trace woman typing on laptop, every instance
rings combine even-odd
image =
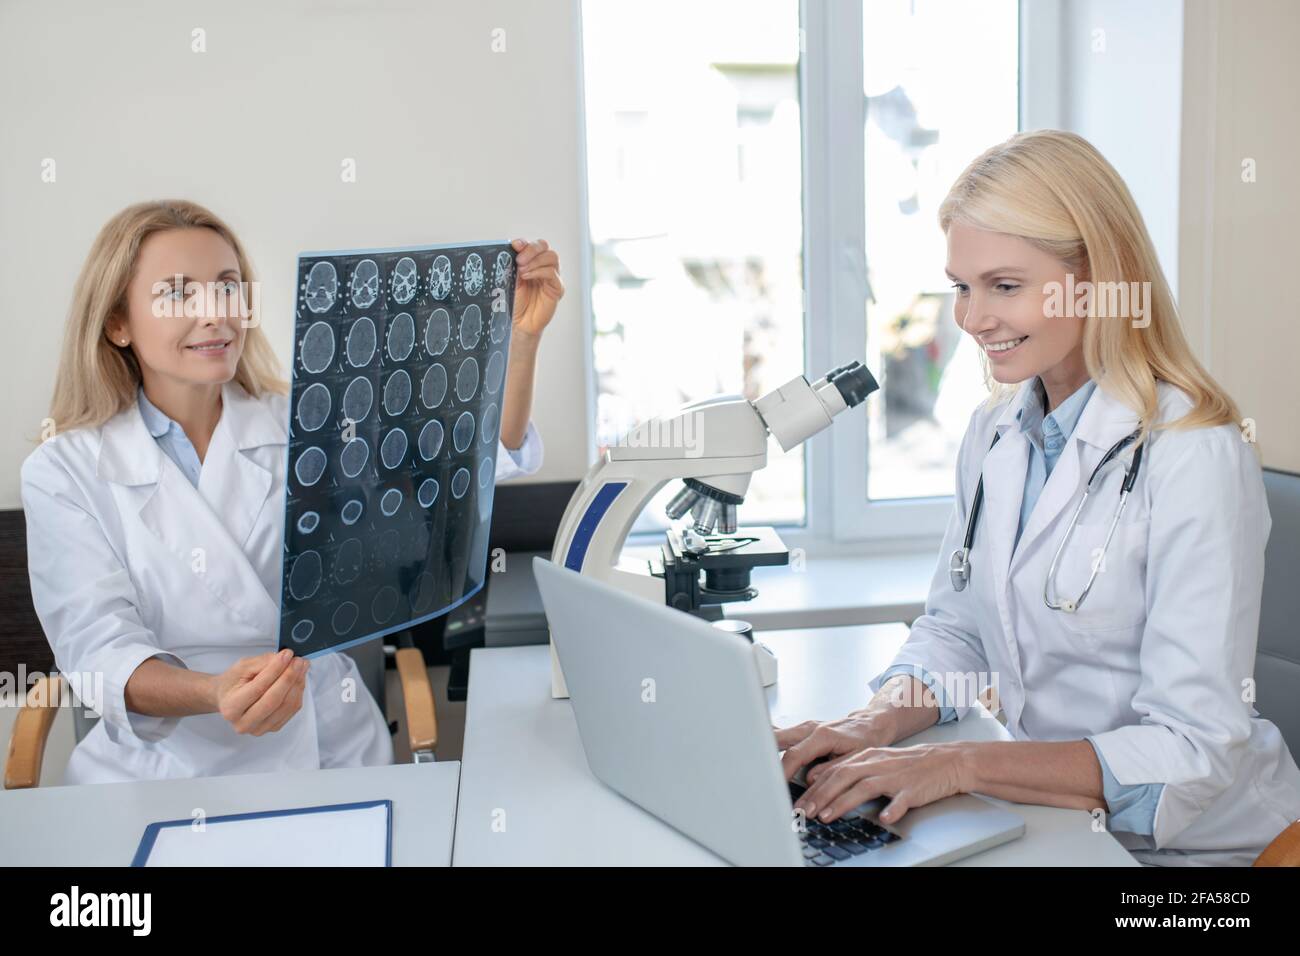
[[[958,326],[977,340],[997,388],[974,413],[958,455],[955,503],[926,607],[892,666],[871,683],[875,694],[864,709],[835,722],[809,722],[776,732],[787,778],[806,765],[809,786],[795,806],[826,822],[870,799],[890,797],[879,818],[886,823],[952,794],[977,792],[1011,801],[1093,811],[1137,859],[1148,864],[1248,864],[1300,814],[1300,773],[1277,728],[1252,707],[1253,672],[1269,515],[1255,449],[1241,438],[1235,405],[1192,355],[1140,214],[1119,175],[1091,145],[1076,135],[1049,130],[1018,135],[978,157],[959,178],[941,207]],[[976,707],[977,691],[992,689],[1013,740],[891,746]],[[1059,290],[1084,291],[1060,310]]]

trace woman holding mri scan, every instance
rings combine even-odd
[[[1300,814],[1300,772],[1277,728],[1251,706],[1265,547],[1271,524],[1255,447],[1242,439],[1241,413],[1190,352],[1146,228],[1124,182],[1094,147],[1072,133],[1042,131],[1020,134],[974,159],[940,206],[958,326],[980,345],[993,395],[974,411],[957,456],[955,499],[926,606],[892,665],[872,682],[870,702],[846,718],[776,730],[787,778],[804,768],[809,785],[795,807],[828,822],[868,799],[883,798],[882,820],[894,823],[910,810],[959,792],[978,792],[1016,802],[1088,810],[1142,863],[1247,865]],[[981,693],[1014,740],[891,746],[934,724],[976,714]],[[1077,288],[1086,294],[1063,303],[1060,292]]]
[[[309,661],[274,650],[278,639],[288,411],[287,388],[256,315],[247,321],[191,286],[241,298],[254,278],[241,242],[217,216],[192,202],[164,201],[133,205],[113,217],[97,236],[75,287],[50,413],[41,445],[23,462],[22,481],[33,602],[62,673],[85,675],[98,688],[100,720],[73,751],[63,782],[81,783],[382,764],[394,759],[387,724],[348,655],[332,653]],[[497,481],[536,471],[542,461],[542,442],[530,419],[538,343],[564,291],[557,254],[543,241],[515,240],[516,278],[512,335],[495,466]],[[159,300],[188,305],[160,319]]]

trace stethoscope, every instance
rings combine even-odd
[[[1105,554],[1124,509],[1139,472],[1144,448],[1140,446],[1136,449],[1129,464],[1120,490],[1118,506],[1111,522],[1099,556],[1092,562],[1092,571],[1085,587],[1077,599],[1056,602],[1050,595],[1055,591],[1054,580],[1060,557],[1074,529],[1099,472],[1126,447],[1138,439],[1141,430],[1137,430],[1121,439],[1110,448],[1093,471],[1062,539],[1056,550],[1045,580],[1043,594],[1045,604],[1051,609],[1073,614],[1086,598],[1104,561]],[[983,499],[983,477],[981,473],[974,496],[962,546],[951,554],[949,570],[952,587],[957,591],[963,591],[969,582],[970,572],[970,555]],[[1000,433],[995,435],[990,446],[990,453],[1000,438]]]

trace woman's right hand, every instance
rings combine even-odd
[[[886,746],[894,742],[895,736],[889,713],[869,708],[832,721],[807,721],[789,728],[775,730],[778,749],[783,750],[782,767],[786,780],[792,779],[799,769],[819,761],[823,763],[807,772],[808,783],[814,782],[817,776],[834,765],[840,760],[867,748]]]
[[[241,659],[224,672],[216,676],[214,693],[217,711],[238,733],[258,736],[277,731],[301,708],[309,665],[305,658],[296,658],[288,649]]]

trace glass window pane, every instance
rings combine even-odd
[[[603,451],[638,423],[694,401],[729,392],[753,400],[803,372],[801,161],[798,87],[799,9],[797,0],[669,0],[649,6],[618,0],[585,0],[582,8],[590,219],[593,253],[594,364],[597,383],[597,441]],[[802,523],[805,515],[803,449],[786,454],[772,441],[768,467],[755,475],[740,516],[744,523],[775,524]],[[669,486],[646,511],[636,531],[667,526],[663,506],[679,486]]]
[[[952,286],[944,274],[946,244],[937,222],[937,209],[957,176],[979,153],[1016,132],[1018,119],[1018,10],[1016,0],[872,0],[864,5],[864,41],[866,248],[871,295],[866,309],[868,366],[879,373],[882,388],[868,400],[869,455],[868,498],[889,499],[952,495],[957,450],[973,409],[987,394],[978,350],[952,320]]]

